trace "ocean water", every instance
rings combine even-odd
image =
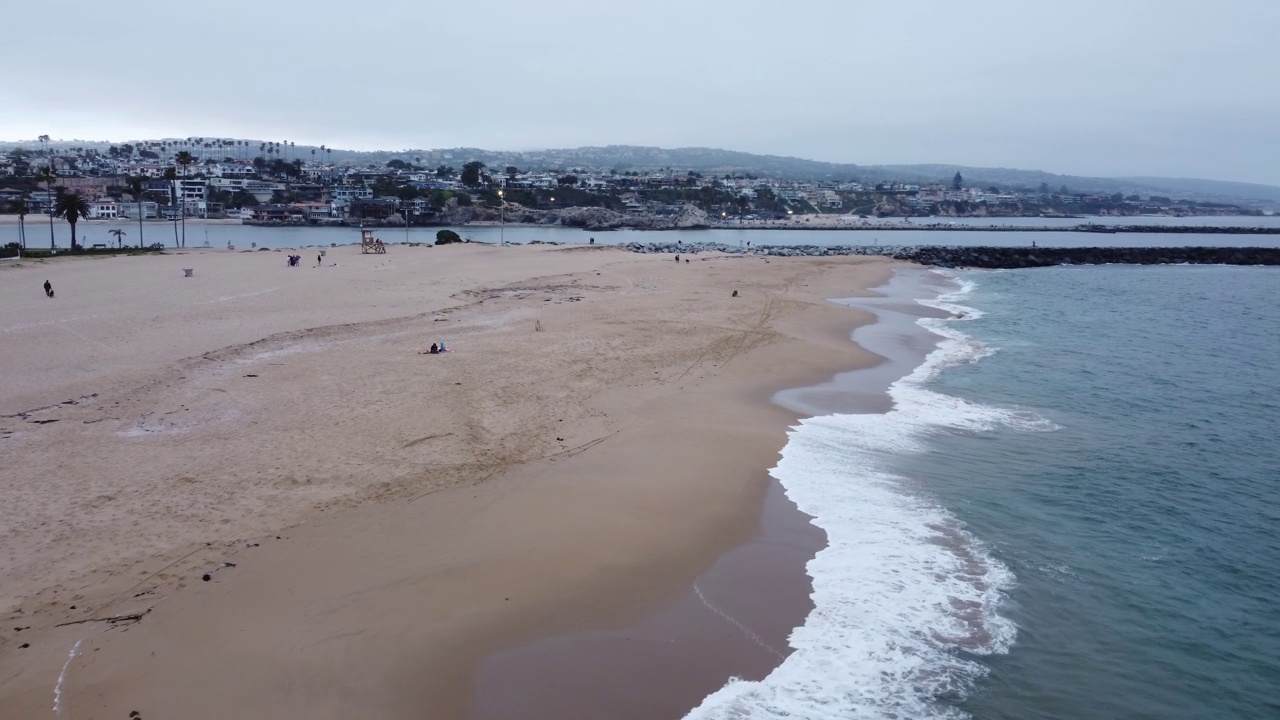
[[[1280,244],[1280,234],[1241,235],[1204,233],[1160,233],[1108,234],[1069,232],[985,231],[941,232],[921,229],[886,231],[860,230],[812,230],[798,231],[730,229],[590,232],[566,227],[507,227],[471,225],[455,228],[465,238],[481,242],[586,244],[593,237],[597,244],[711,242],[743,246],[750,242],[756,245],[903,245],[1030,246],[1033,242],[1041,247],[1244,246],[1275,247]],[[265,248],[273,249],[358,244],[359,229],[340,227],[274,227],[219,223],[187,222],[185,247],[192,250],[205,246],[222,250],[233,244],[237,251]],[[93,221],[76,226],[85,244],[103,243],[114,247],[116,241],[108,232],[117,227],[127,230],[127,241],[136,243],[136,226],[108,221]],[[438,227],[414,227],[407,232],[402,228],[378,228],[375,234],[386,243],[433,243]],[[1271,227],[1280,226],[1280,216],[1244,218],[1220,217],[1171,219],[1181,225],[1241,225]],[[1030,224],[1049,227],[1087,222],[1081,219],[1064,220],[1012,218],[978,222],[976,218],[951,221],[928,218],[946,224],[971,225],[1007,225]],[[148,222],[144,229],[144,241],[174,247],[174,233],[170,222]],[[47,235],[28,236],[34,248],[48,248]],[[1170,224],[1170,219],[1141,217],[1142,224]],[[58,227],[58,245],[67,246],[66,227]],[[1105,224],[1107,219],[1091,218],[1086,221]],[[926,224],[922,218],[911,224]]]
[[[1280,536],[1280,269],[1209,266],[1100,266],[955,274],[951,291],[930,302],[955,316],[918,321],[942,339],[923,365],[890,387],[893,409],[886,414],[830,415],[806,420],[794,429],[774,473],[796,504],[827,532],[829,545],[809,563],[815,609],[789,640],[795,651],[763,682],[730,682],[691,713],[690,718],[1280,718]]]

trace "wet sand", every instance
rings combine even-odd
[[[748,540],[720,556],[685,592],[677,594],[653,614],[634,624],[552,637],[499,652],[485,659],[477,673],[471,716],[485,720],[518,717],[536,720],[569,717],[680,718],[731,679],[762,680],[791,653],[787,638],[813,608],[805,565],[826,544],[825,534],[787,498],[781,483],[770,478],[756,528]],[[772,399],[802,417],[835,413],[880,413],[889,410],[888,386],[913,370],[935,346],[938,338],[914,323],[919,317],[940,317],[946,314],[919,304],[914,299],[937,295],[942,279],[924,270],[902,269],[869,296],[836,301],[876,314],[876,321],[858,326],[850,339],[884,359],[863,368],[839,372],[831,380],[777,392]]]

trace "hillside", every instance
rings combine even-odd
[[[1250,183],[1182,178],[1136,177],[1106,178],[1056,174],[1043,171],[936,164],[876,165],[841,164],[777,155],[763,155],[713,148],[668,148],[620,145],[520,151],[499,151],[471,148],[363,152],[334,149],[317,157],[311,152],[316,146],[298,145],[289,149],[289,157],[361,164],[381,164],[396,158],[433,167],[442,164],[457,167],[476,159],[495,169],[513,165],[522,169],[649,171],[697,172],[716,175],[739,174],[807,180],[856,180],[866,182],[897,181],[915,183],[948,183],[957,171],[962,174],[968,186],[1034,190],[1046,186],[1055,192],[1064,187],[1074,192],[1161,195],[1204,202],[1244,203],[1261,207],[1280,208],[1280,187]],[[52,142],[54,149],[95,148],[104,151],[111,143],[77,140]],[[34,142],[0,142],[0,151],[19,145],[33,149],[39,146]],[[244,153],[255,154],[260,140],[251,140]]]

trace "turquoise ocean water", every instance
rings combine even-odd
[[[944,338],[922,367],[890,388],[895,408],[885,415],[834,415],[809,419],[793,430],[775,474],[791,497],[827,531],[829,544],[809,565],[816,608],[789,641],[796,651],[763,682],[732,682],[691,714],[695,718],[1260,718],[1280,718],[1280,308],[1280,269],[1209,266],[1100,266],[954,274],[955,287],[933,303],[964,318],[919,322]]]

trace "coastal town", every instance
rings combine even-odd
[[[932,183],[883,180],[791,178],[739,170],[712,173],[675,167],[641,170],[568,164],[573,157],[539,157],[540,167],[484,163],[461,151],[424,151],[372,162],[325,147],[298,147],[295,143],[199,138],[106,145],[53,143],[44,135],[36,143],[13,144],[0,157],[0,212],[12,215],[52,216],[85,221],[171,221],[219,219],[266,225],[428,226],[491,222],[570,226],[602,230],[618,228],[784,227],[820,217],[828,227],[858,227],[881,218],[1030,217],[1243,215],[1259,213],[1255,208],[1159,195],[1076,191],[1066,187],[1005,187],[970,185],[959,172]]]

